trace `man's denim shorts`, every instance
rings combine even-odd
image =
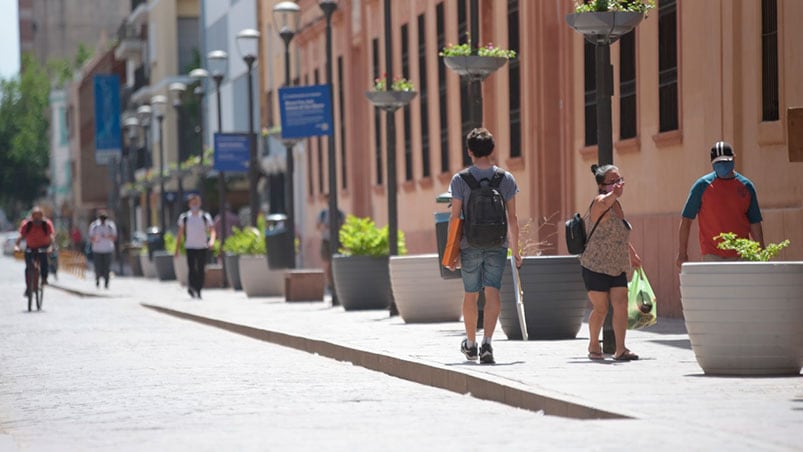
[[[466,248],[461,250],[461,272],[465,292],[472,293],[479,292],[482,287],[493,287],[497,289],[501,289],[501,283],[502,275],[507,258],[507,249],[502,247],[488,249]]]

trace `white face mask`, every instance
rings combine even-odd
[[[200,210],[200,206],[191,206],[190,209],[192,212],[196,213]]]

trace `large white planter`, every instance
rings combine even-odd
[[[139,256],[143,274],[143,277],[148,278],[157,278],[157,275],[155,265],[152,260],[150,260],[147,254],[140,254]]]
[[[798,375],[803,365],[803,262],[718,262],[714,263],[683,263],[680,279],[681,298],[687,331],[698,363],[706,374],[743,375]]]
[[[188,286],[188,275],[189,269],[186,255],[181,255],[181,254],[177,257],[174,256],[174,269],[176,278],[180,284],[180,285],[185,287]]]
[[[408,323],[445,322],[460,320],[462,313],[463,288],[461,279],[442,279],[440,275],[438,254],[425,254],[423,255],[397,256],[390,256],[389,267],[391,284],[395,302],[401,318]]]
[[[284,270],[273,270],[269,269],[266,255],[240,255],[239,262],[240,282],[244,291],[248,297],[284,296]]]

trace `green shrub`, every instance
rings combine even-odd
[[[222,249],[228,254],[233,255],[255,255],[266,254],[266,246],[264,237],[258,228],[248,227],[241,229],[234,226],[232,235],[227,237]]]
[[[576,2],[575,13],[593,12],[620,11],[645,13],[650,9],[654,8],[655,4],[654,0],[593,0],[587,3],[583,1],[579,0]]]
[[[341,228],[339,234],[340,245],[339,252],[344,255],[385,256],[389,256],[389,230],[387,225],[379,229],[371,218],[366,217],[362,219],[352,215],[348,215],[343,226]],[[398,244],[399,254],[403,256],[407,252],[405,244],[403,231],[398,230]]]
[[[717,245],[719,249],[728,250],[735,250],[743,260],[752,261],[768,261],[778,255],[781,250],[789,245],[791,241],[785,240],[777,244],[771,243],[765,248],[761,249],[760,244],[753,240],[742,238],[738,238],[735,233],[729,232],[727,233],[722,233],[713,238],[722,240]]]

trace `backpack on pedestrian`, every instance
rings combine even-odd
[[[483,178],[478,181],[467,169],[458,173],[471,190],[470,194],[466,203],[463,207],[464,218],[463,231],[469,245],[476,248],[487,249],[502,246],[506,239],[508,226],[505,200],[499,189],[501,183],[505,176],[504,170],[496,168],[491,179]]]
[[[202,210],[201,209],[200,214],[204,222],[207,227],[214,225],[211,215],[207,212]],[[187,211],[180,214],[180,218],[182,225],[186,228],[187,223],[189,215],[191,215],[191,211]]]

